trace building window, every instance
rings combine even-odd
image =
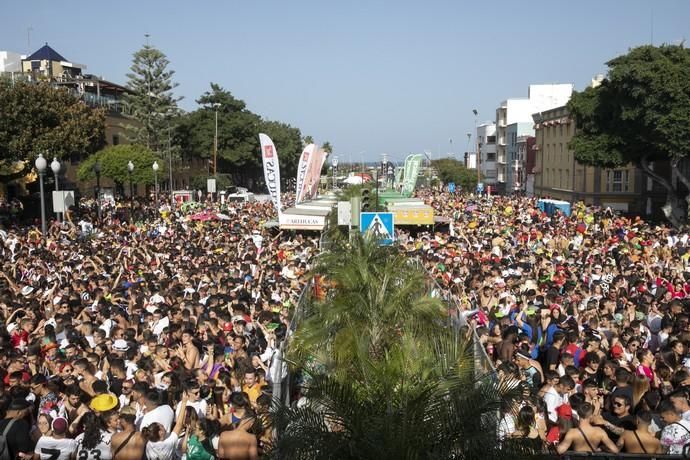
[[[495,144],[496,142],[496,136],[494,135],[492,136],[487,136],[487,144]]]
[[[606,190],[612,192],[625,192],[629,191],[629,170],[608,170],[607,173],[607,179]]]
[[[563,127],[562,123],[559,127],[560,135],[561,136],[563,136]]]
[[[487,151],[486,156],[487,161],[496,161],[496,153],[494,152],[488,152]]]
[[[113,134],[112,139],[112,145],[115,146],[119,145],[119,135],[115,134]]]

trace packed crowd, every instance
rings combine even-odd
[[[318,238],[290,235],[264,228],[274,209],[267,201],[218,206],[208,202],[200,209],[166,205],[136,214],[130,223],[122,219],[127,210],[103,207],[101,221],[97,223],[95,207],[82,208],[80,215],[66,215],[63,223],[52,222],[44,236],[38,226],[20,227],[11,219],[0,227],[0,383],[0,458],[106,460],[237,459],[256,458],[271,440],[270,406],[273,388],[282,382],[288,369],[281,358],[281,347],[313,256],[318,248]],[[148,209],[142,201],[135,209]]]
[[[517,388],[525,396],[505,406],[499,432],[504,443],[518,440],[537,451],[546,450],[592,452],[601,450],[642,454],[682,454],[690,442],[690,361],[688,357],[690,342],[690,246],[688,233],[620,216],[608,209],[575,205],[571,215],[547,215],[538,208],[536,199],[515,197],[477,198],[437,192],[421,194],[438,214],[450,217],[449,231],[400,235],[401,246],[413,256],[422,258],[427,268],[456,308],[452,313],[459,319],[466,319],[475,330],[498,377],[510,388]]]
[[[235,203],[221,208],[209,201],[197,209],[165,204],[156,210],[141,201],[130,220],[129,210],[105,207],[99,224],[93,206],[50,226],[45,236],[35,227],[17,227],[11,219],[0,227],[0,318],[0,417],[0,457],[5,445],[9,458],[66,459],[73,455],[80,460],[255,458],[271,441],[270,405],[273,387],[283,381],[287,371],[279,348],[290,326],[290,318],[318,247],[318,239],[267,230],[263,225],[274,212],[268,202]],[[520,442],[540,451],[545,449],[642,453],[681,453],[690,441],[690,360],[686,360],[690,342],[690,241],[687,233],[618,216],[610,210],[576,205],[571,216],[547,215],[538,209],[536,200],[522,197],[481,197],[424,191],[420,195],[450,224],[431,233],[397,230],[400,248],[422,261],[454,307],[450,312],[458,323],[468,322],[485,349],[489,364],[507,388],[518,388],[521,398],[506,400],[499,432],[502,442]]]

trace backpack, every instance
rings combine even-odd
[[[13,460],[11,457],[7,440],[7,435],[16,420],[12,418],[7,425],[0,436],[0,460]]]

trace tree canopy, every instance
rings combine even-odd
[[[171,122],[178,114],[177,102],[181,99],[173,95],[173,89],[179,85],[171,80],[175,72],[167,67],[170,63],[164,53],[146,43],[138,52],[134,53],[127,84],[132,93],[125,94],[125,99],[129,105],[131,113],[137,124],[129,126],[130,138],[133,142],[146,146],[155,151],[162,150],[167,144],[167,130],[170,126]]]
[[[184,156],[190,157],[211,158],[213,150],[216,110],[218,119],[218,172],[231,174],[236,185],[250,185],[250,181],[261,181],[263,176],[258,136],[259,132],[264,132],[272,138],[278,150],[282,176],[286,178],[294,175],[301,150],[301,135],[300,130],[284,123],[264,120],[246,108],[246,104],[219,85],[211,82],[211,89],[205,93],[196,101],[201,107],[181,117],[175,133],[176,140],[180,145]]]
[[[33,166],[33,161],[40,152],[47,158],[53,158],[78,160],[96,151],[105,144],[105,115],[103,111],[89,107],[65,89],[54,88],[49,83],[40,83],[12,82],[6,79],[0,79],[0,145],[0,162],[26,161],[25,166],[21,171],[7,176],[0,176],[0,181],[12,180],[26,175]]]
[[[154,183],[154,172],[152,168],[153,163],[157,161],[159,166],[158,175],[159,180],[164,180],[167,170],[166,162],[156,156],[149,148],[136,144],[123,144],[103,149],[90,157],[81,164],[77,172],[78,179],[83,181],[95,178],[94,166],[96,161],[100,161],[102,176],[110,178],[121,186],[129,181],[128,161],[132,161],[134,168],[132,175],[132,181],[136,184],[145,184],[149,185]]]
[[[568,106],[569,111],[575,118],[577,129],[570,145],[578,161],[585,164],[606,167],[618,167],[631,163],[637,164],[667,191],[667,215],[673,223],[680,223],[678,219],[686,220],[686,215],[681,202],[674,197],[677,193],[669,180],[656,174],[649,166],[649,162],[668,160],[677,171],[678,163],[690,156],[690,59],[690,51],[682,46],[664,45],[659,47],[643,46],[630,50],[627,54],[614,58],[607,63],[609,70],[601,85],[573,94]],[[681,182],[690,190],[690,181],[682,174],[678,174]]]
[[[440,158],[432,161],[432,165],[437,171],[440,179],[446,184],[452,182],[460,186],[465,190],[475,190],[477,183],[477,173],[476,169],[469,169],[464,166],[464,163],[453,158]]]

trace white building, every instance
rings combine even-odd
[[[497,180],[496,147],[496,124],[493,122],[486,122],[477,126],[476,139],[477,139],[480,155],[480,166],[482,178],[484,183],[490,185],[496,184]],[[471,167],[476,167],[476,165],[472,165]]]
[[[5,72],[21,72],[22,67],[21,62],[23,56],[17,53],[12,52],[8,51],[0,51],[0,73]]]
[[[528,98],[515,98],[504,100],[496,111],[496,172],[497,192],[511,192],[506,190],[506,182],[509,178],[507,148],[508,141],[507,134],[507,127],[514,124],[525,123],[533,123],[532,114],[565,105],[570,99],[574,86],[573,84],[542,84],[528,86]],[[531,135],[523,131],[519,135]],[[524,163],[517,168],[524,168]]]

